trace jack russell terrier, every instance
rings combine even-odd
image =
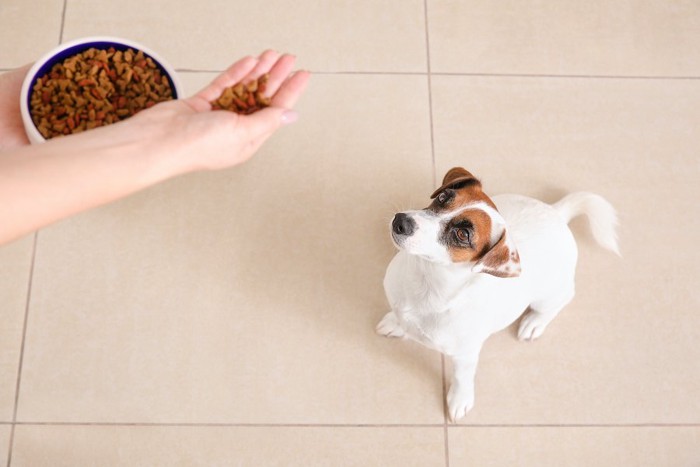
[[[519,325],[518,337],[521,341],[539,338],[549,323],[574,296],[574,278],[578,247],[567,224],[580,213],[588,216],[593,236],[600,245],[618,254],[616,230],[617,218],[614,208],[601,196],[583,192],[570,194],[552,205],[520,195],[501,195],[491,198],[483,192],[480,181],[463,168],[452,168],[445,176],[441,187],[432,194],[433,204],[422,210],[397,213],[391,225],[391,237],[399,250],[387,268],[383,286],[391,309],[377,326],[377,332],[383,336],[410,338],[452,358],[454,372],[446,400],[451,421],[461,419],[474,405],[474,378],[480,349],[490,335],[509,326],[527,309]]]

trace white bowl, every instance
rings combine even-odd
[[[49,72],[54,65],[62,62],[67,58],[93,47],[97,49],[106,49],[113,47],[118,50],[125,50],[130,48],[136,51],[143,51],[144,55],[150,56],[164,75],[169,80],[174,100],[183,96],[183,89],[175,70],[154,51],[134,41],[114,37],[102,36],[96,36],[77,39],[61,45],[47,53],[35,62],[25,77],[20,95],[20,108],[25,130],[31,144],[42,143],[45,139],[36,127],[30,115],[30,101],[32,89],[38,78]]]

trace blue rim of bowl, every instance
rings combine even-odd
[[[31,120],[31,100],[34,86],[39,78],[49,73],[56,64],[61,63],[66,59],[92,48],[99,50],[106,50],[112,47],[116,50],[125,51],[130,48],[136,52],[143,51],[144,55],[151,58],[156,66],[168,81],[171,88],[173,100],[178,99],[178,89],[171,74],[161,63],[160,59],[155,57],[141,46],[137,44],[133,44],[126,40],[122,42],[116,39],[99,39],[85,42],[79,42],[60,51],[55,54],[40,67],[37,70],[33,75],[31,80],[31,84],[25,97]]]

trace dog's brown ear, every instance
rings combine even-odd
[[[500,238],[476,263],[473,268],[473,272],[482,272],[503,278],[514,277],[518,277],[521,273],[521,267],[519,255],[512,241],[509,237],[505,228]]]
[[[469,185],[475,185],[480,187],[481,185],[480,181],[468,171],[461,167],[454,167],[447,172],[443,179],[442,186],[439,188],[431,195],[431,199],[435,198],[443,190],[448,188],[457,189]]]

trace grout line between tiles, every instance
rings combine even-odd
[[[67,7],[67,1],[69,0],[64,0],[62,12],[61,17],[61,24],[59,36],[59,44],[63,43],[64,30],[66,13]]]
[[[430,130],[431,155],[432,159],[432,170],[433,186],[437,186],[436,173],[437,173],[435,152],[434,135],[433,114],[432,91],[431,63],[430,56],[430,47],[428,23],[428,11],[427,0],[424,0],[424,15],[425,35],[427,79],[428,91],[429,116]],[[443,380],[444,378],[444,370],[443,372]]]
[[[429,19],[428,10],[428,0],[424,0],[423,5],[425,36],[426,58],[427,83],[428,89],[429,121],[430,139],[432,176],[433,186],[437,186],[437,172],[435,150],[432,92],[432,80],[430,50]],[[443,408],[443,426],[444,456],[445,466],[449,467],[449,448],[448,425],[448,417],[447,410],[445,406],[446,394],[445,359],[444,353],[440,355],[441,363],[442,397],[441,401]]]
[[[37,245],[38,232],[35,232],[33,238],[32,251],[27,290],[21,342],[16,384],[12,424],[10,432],[7,460],[7,467],[11,465],[12,452],[15,428],[17,419],[18,405],[25,346],[30,303]]]
[[[449,443],[449,435],[448,426],[446,422],[443,431],[444,431],[443,435],[445,440],[445,450],[444,448],[445,463],[446,467],[450,467]]]
[[[700,76],[662,76],[608,75],[573,75],[562,74],[560,75],[546,74],[509,73],[481,73],[467,72],[463,73],[457,72],[436,72],[432,75],[439,76],[452,76],[475,77],[516,78],[535,78],[558,79],[599,79],[622,80],[699,80]]]
[[[436,72],[432,71],[424,72],[400,72],[368,71],[311,71],[312,74],[323,75],[399,75],[418,76],[422,75],[437,76],[485,77],[500,78],[571,79],[632,80],[700,80],[700,76],[636,76],[632,75],[628,76],[622,75],[566,75],[540,74],[534,73],[530,74],[524,73],[490,73],[468,72]],[[181,70],[184,71],[192,71],[196,72],[198,70]]]
[[[700,424],[690,423],[633,423],[627,424],[623,423],[601,424],[578,424],[574,423],[568,424],[556,424],[544,423],[540,424],[534,423],[530,424],[525,423],[521,424],[456,424],[450,425],[450,428],[681,428],[685,427],[690,428],[700,428]]]
[[[442,382],[442,398],[444,414],[443,434],[444,438],[444,447],[445,463],[446,467],[449,467],[449,437],[448,428],[449,424],[448,417],[448,413],[446,405],[447,385],[446,381],[445,364],[445,358],[443,354],[441,354]]]
[[[132,427],[198,427],[202,428],[211,427],[234,428],[442,428],[444,424],[341,424],[325,424],[321,423],[317,424],[271,423],[161,423],[155,422],[151,423],[147,422],[140,423],[136,422],[132,423],[128,422],[16,422],[15,425],[24,426],[109,426]]]
[[[454,72],[436,72],[432,71],[420,72],[401,72],[379,71],[319,71],[309,70],[311,74],[320,75],[358,75],[419,76],[435,76],[480,77],[505,78],[561,79],[588,79],[611,80],[700,80],[700,76],[636,76],[632,75],[628,76],[620,75],[582,75],[568,74],[556,75],[552,74],[502,73]],[[176,71],[186,73],[221,73],[225,70],[211,69],[199,69],[177,68]],[[0,68],[0,72],[7,70]],[[430,62],[428,66],[430,69]]]
[[[688,423],[610,424],[461,424],[439,423],[413,424],[343,424],[321,423],[317,424],[309,423],[305,424],[301,423],[190,423],[128,422],[51,422],[29,421],[19,421],[11,424],[19,426],[78,426],[153,427],[198,427],[202,428],[211,427],[234,428],[446,428],[468,428],[472,429],[487,428],[628,428],[700,428],[700,424]],[[9,425],[11,422],[4,422],[0,424]]]

